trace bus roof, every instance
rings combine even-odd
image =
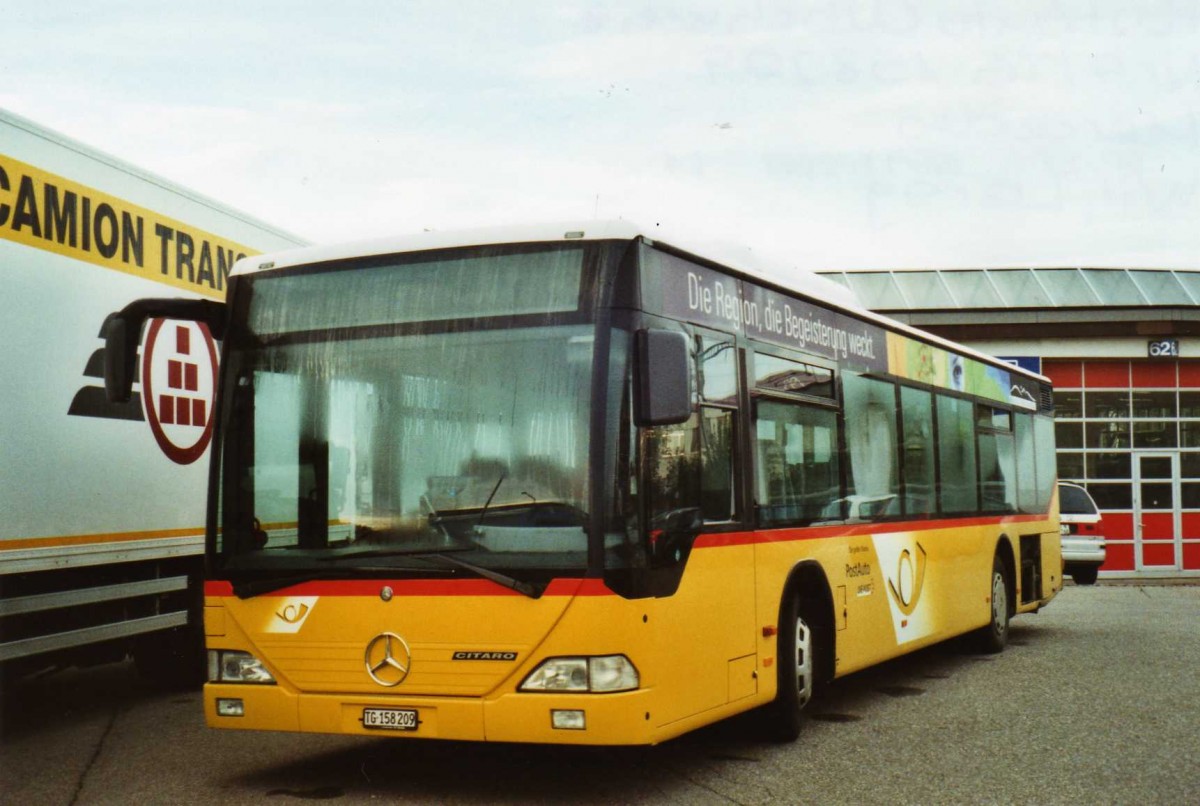
[[[625,220],[589,220],[443,231],[426,231],[408,235],[298,248],[245,258],[236,263],[231,273],[236,276],[289,267],[374,256],[474,246],[570,241],[633,240],[639,238],[677,252],[707,261],[749,278],[766,282],[778,288],[937,346],[1048,383],[1045,377],[866,309],[851,290],[840,284],[809,270],[785,267],[763,260],[749,249],[732,247],[725,244],[707,245],[702,252],[675,246],[679,241],[664,235],[660,227],[646,228]]]

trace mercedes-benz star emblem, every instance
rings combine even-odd
[[[405,680],[411,667],[411,652],[404,639],[394,633],[386,632],[375,636],[367,645],[364,658],[367,673],[378,684],[385,687],[395,687]]]

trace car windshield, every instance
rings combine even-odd
[[[259,284],[245,320],[247,334],[227,353],[218,535],[214,545],[217,567],[234,576],[241,572],[305,573],[307,568],[339,573],[380,568],[444,574],[446,568],[581,569],[586,568],[588,503],[587,449],[594,326],[561,313],[562,306],[578,306],[579,251],[570,256],[528,261],[516,273],[509,262],[471,267],[476,279],[507,286],[484,294],[429,281],[430,271],[404,273],[407,267],[386,267],[394,274],[385,281],[345,271],[338,291],[371,327],[341,328],[337,308],[312,297],[312,287],[330,287],[326,275],[289,277],[290,285]],[[520,301],[518,315],[475,327],[412,325],[418,310],[452,311],[452,297],[470,308],[492,305],[495,313],[515,307],[501,298]],[[287,312],[306,301],[325,309]],[[452,553],[457,563],[419,556]],[[405,300],[389,308],[378,296]],[[511,283],[523,284],[529,295],[512,291]]]
[[[1061,514],[1082,515],[1091,515],[1096,514],[1098,510],[1087,492],[1082,488],[1066,485],[1059,485],[1060,497],[1060,510]]]

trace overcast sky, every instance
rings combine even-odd
[[[304,2],[8,3],[0,56],[0,106],[317,242],[490,224],[619,217],[693,237],[746,245],[768,258],[807,268],[1046,265],[1200,266],[1200,2],[1115,2],[684,2]]]

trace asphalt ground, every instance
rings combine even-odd
[[[318,800],[342,803],[853,803],[910,804],[951,803],[1200,803],[1200,586],[1126,583],[1067,588],[1046,610],[1013,621],[1009,650],[997,656],[976,655],[953,641],[837,681],[813,707],[802,737],[792,745],[763,742],[752,714],[737,718],[654,748],[594,749],[211,731],[204,727],[199,692],[161,692],[138,680],[129,663],[63,672],[10,685],[0,696],[0,802],[7,804],[297,803]]]

